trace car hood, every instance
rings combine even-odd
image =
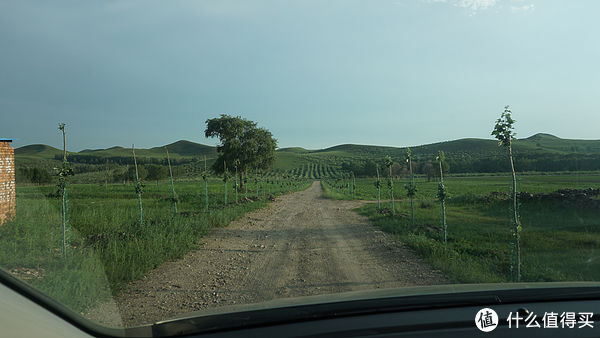
[[[487,284],[456,284],[432,286],[423,286],[357,291],[323,295],[278,299],[255,304],[228,306],[208,310],[192,312],[151,324],[153,335],[162,336],[212,332],[222,330],[307,320],[323,319],[364,314],[437,308],[456,306],[483,305],[534,301],[569,300],[600,298],[600,282],[553,282],[549,283],[509,283]]]

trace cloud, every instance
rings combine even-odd
[[[509,10],[513,13],[519,13],[532,11],[535,9],[535,5],[531,3],[529,4],[524,4],[525,0],[419,0],[423,3],[432,4],[442,3],[443,4],[448,4],[458,8],[464,9],[468,11],[470,15],[474,15],[481,11],[487,10],[495,7],[499,9]],[[502,5],[502,2],[506,3],[508,2],[509,4]]]
[[[457,0],[454,4],[454,6],[466,9],[469,11],[470,16],[476,15],[480,10],[486,10],[493,7],[497,5],[498,1],[496,0]]]
[[[497,4],[497,0],[460,0],[456,1],[455,6],[468,9],[474,12],[478,11],[479,10],[484,10],[493,7]]]
[[[496,6],[499,0],[420,0],[421,2],[429,4],[436,4],[440,3],[445,4],[450,4],[455,7],[466,9],[470,12],[470,16],[476,14],[480,10],[484,10]]]
[[[528,12],[535,10],[535,5],[533,4],[526,4],[528,5],[518,6],[511,6],[510,8],[511,12],[517,13]]]

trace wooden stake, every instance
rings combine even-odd
[[[132,150],[134,161],[135,171],[136,177],[135,175],[136,183],[139,181],[138,170],[136,158],[134,147],[134,144],[132,144]]]
[[[169,154],[168,151],[168,149],[165,145],[165,148],[167,156],[169,171],[170,175],[171,193],[172,203],[173,201],[174,214],[177,214],[177,204],[175,194],[173,176],[172,171]]]
[[[107,188],[108,183],[109,167],[108,163],[108,159],[106,159],[106,167],[105,184],[105,188]]]
[[[143,225],[144,221],[143,213],[143,209],[141,197],[141,193],[140,189],[141,189],[139,181],[139,176],[137,162],[135,153],[134,144],[132,144],[132,152],[134,160],[135,170],[135,180],[136,192],[138,201],[139,213],[139,225],[140,229]]]

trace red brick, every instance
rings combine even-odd
[[[14,218],[16,214],[15,170],[14,157],[14,148],[10,147],[10,141],[0,141],[0,226],[6,221]]]

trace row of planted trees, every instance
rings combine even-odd
[[[250,184],[248,175],[242,176],[238,174],[239,161],[234,161],[233,171],[227,168],[227,164],[223,162],[224,170],[220,176],[208,169],[206,156],[204,159],[204,169],[201,173],[203,185],[204,211],[210,213],[210,199],[208,191],[209,179],[221,179],[223,183],[223,206],[238,204],[241,200],[242,188],[244,201],[250,200],[248,188]],[[55,168],[58,178],[57,186],[60,203],[62,242],[62,256],[67,257],[69,253],[71,232],[69,218],[68,177],[74,175],[73,171],[67,159],[66,144],[66,127],[65,123],[59,123],[59,129],[62,133],[63,141],[63,160],[60,168]],[[301,184],[301,180],[297,177],[287,174],[280,176],[264,170],[256,170],[253,176],[255,196],[256,200],[295,189]],[[145,185],[140,175],[137,158],[135,152],[135,146],[132,144],[133,172],[133,185],[137,202],[138,214],[138,225],[141,229],[144,225],[144,219],[143,196]],[[178,215],[178,198],[176,193],[170,156],[166,146],[165,152],[168,168],[168,178],[170,190],[170,201],[172,205],[173,215]],[[234,201],[228,201],[229,182],[233,180],[232,191],[235,197]],[[107,178],[105,185],[109,184]]]
[[[415,225],[414,208],[414,199],[417,189],[414,177],[412,162],[412,152],[408,147],[406,157],[406,162],[408,167],[409,177],[409,181],[405,186],[407,196],[410,200],[411,218],[411,224]],[[394,193],[394,182],[392,172],[392,166],[394,162],[390,156],[386,156],[383,162],[385,167],[387,168],[388,175],[387,180],[387,186],[389,194],[391,215],[395,215],[396,211]],[[376,180],[374,183],[377,191],[377,209],[381,211],[381,192],[382,184],[379,170],[379,166],[377,166],[376,171],[377,175]],[[440,176],[442,173],[442,166],[440,161]],[[443,159],[443,152],[440,152],[441,155]]]
[[[510,107],[506,105],[500,117],[496,122],[492,134],[499,142],[499,146],[505,147],[508,151],[511,171],[510,208],[511,219],[510,266],[510,280],[516,282],[520,281],[521,272],[520,236],[522,229],[520,221],[517,180],[514,164],[512,146],[515,135],[513,126],[515,121],[512,119]],[[439,182],[436,196],[440,206],[441,241],[446,244],[448,240],[448,234],[446,218],[446,201],[448,194],[444,181],[445,153],[439,150],[435,159],[439,170]],[[411,224],[415,226],[415,206],[414,199],[417,192],[413,169],[413,156],[409,147],[406,154],[406,160],[409,176],[409,180],[405,187],[407,196],[410,200],[410,214]],[[387,172],[387,185],[390,202],[390,215],[395,215],[396,211],[394,197],[394,182],[392,172],[393,159],[387,155],[383,162]],[[354,198],[356,187],[353,173],[348,173],[341,185],[337,181],[335,187],[348,187],[344,192]],[[382,179],[380,175],[379,165],[376,169],[377,176],[374,184],[377,191],[377,210],[382,211],[381,200]]]

